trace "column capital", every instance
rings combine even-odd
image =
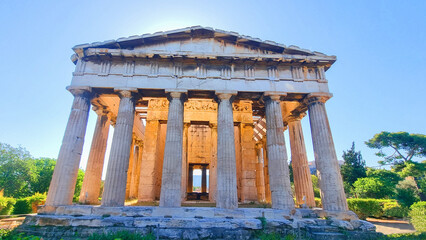
[[[138,93],[138,92],[137,88],[114,88],[114,92],[116,92],[119,96],[121,98],[130,98],[135,97],[136,93]]]
[[[209,125],[210,128],[213,128],[217,130],[217,123],[214,123],[210,122]]]
[[[218,101],[227,100],[231,101],[231,102],[233,101],[233,97],[237,95],[238,93],[237,91],[225,90],[221,91],[215,91],[215,95],[217,96]]]
[[[316,92],[314,93],[310,93],[305,97],[304,101],[308,106],[314,103],[318,103],[319,102],[324,103],[328,100],[333,96],[331,93],[320,92]]]
[[[306,116],[306,112],[300,112],[302,113],[294,114],[293,114],[287,118],[285,122],[289,123],[291,122],[300,121]]]
[[[106,115],[104,116],[109,116],[110,118],[109,114],[110,116],[110,109],[109,111],[108,107],[95,105],[92,108],[92,110],[96,112],[98,115],[102,116]]]
[[[265,100],[279,101],[283,100],[283,98],[287,96],[287,94],[286,92],[272,91],[267,91],[266,93],[265,91],[262,97]]]
[[[167,96],[167,98],[170,102],[173,99],[179,99],[184,102],[187,101],[187,93],[188,91],[184,89],[165,89],[166,94]]]
[[[92,94],[92,88],[88,86],[69,86],[65,88],[72,94],[72,95],[76,97],[77,96],[81,96],[90,97]]]

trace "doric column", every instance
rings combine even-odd
[[[216,93],[218,98],[218,137],[217,146],[217,183],[216,206],[219,208],[234,209],[238,207],[236,170],[236,161],[234,136],[233,110],[231,97],[236,94],[236,92],[230,93]]]
[[[161,125],[158,120],[148,120],[146,121],[144,145],[141,166],[138,190],[138,202],[149,201],[155,201],[156,166],[156,162],[160,159],[158,159],[160,133],[161,129]]]
[[[293,174],[295,191],[296,195],[296,201],[298,205],[304,204],[306,200],[307,206],[311,207],[315,207],[315,202],[313,189],[312,184],[311,175],[308,163],[302,128],[300,120],[302,116],[299,118],[289,119],[288,125],[289,129],[289,133],[291,149],[291,161],[293,169]]]
[[[129,164],[130,150],[132,142],[132,135],[135,112],[135,97],[133,92],[137,92],[137,89],[121,89],[117,91],[120,97],[120,102],[113,138],[111,148],[104,189],[102,200],[102,206],[123,206],[125,201],[126,186],[127,180],[127,172]]]
[[[264,163],[263,159],[262,144],[257,142],[256,147],[257,160],[256,169],[256,179],[257,195],[257,199],[260,203],[265,201],[265,190],[264,171]]]
[[[189,165],[188,170],[188,178],[187,191],[188,193],[192,193],[193,191],[193,166],[191,165]]]
[[[84,142],[84,138],[87,126],[88,117],[90,104],[90,100],[92,96],[90,87],[66,87],[74,96],[74,99],[69,118],[58,157],[57,163],[50,184],[49,191],[47,196],[46,205],[53,206],[64,205],[68,205],[72,204],[72,200],[75,188],[75,185]]]
[[[141,150],[142,144],[143,143],[139,140],[136,140],[135,143],[136,144],[134,156],[132,172],[131,176],[130,187],[129,198],[137,198],[138,187],[138,183],[141,164],[141,156],[142,148]]]
[[[256,180],[256,172],[257,160],[256,155],[255,142],[253,138],[254,135],[253,124],[245,123],[240,123],[241,133],[241,154],[242,158],[241,165],[241,202],[252,202],[257,201],[258,197],[257,195]],[[251,119],[252,117],[250,112]]]
[[[325,93],[312,93],[308,95],[307,100],[314,152],[315,156],[315,160],[321,193],[322,204],[324,210],[337,211],[347,211],[348,209],[342,179],[331,132],[324,103],[333,95]]]
[[[185,202],[188,185],[188,161],[187,163],[188,156],[187,158],[188,152],[188,131],[190,124],[191,123],[184,123],[183,132],[183,138],[182,157],[182,171],[181,190],[181,197],[182,203],[184,200]]]
[[[211,160],[209,168],[209,200],[212,202],[216,201],[217,177],[217,124],[215,123],[210,123],[209,125],[211,129],[211,142],[212,146],[211,151]]]
[[[183,135],[183,122],[184,102],[183,100],[184,92],[180,91],[173,91],[169,93],[169,105],[167,125],[167,129],[163,163],[162,180],[160,199],[160,207],[181,207],[181,188],[182,166]]]
[[[127,174],[126,189],[125,194],[125,198],[128,199],[130,194],[131,177],[133,173],[133,168],[135,163],[134,158],[135,154],[137,156],[135,153],[136,149],[135,150],[135,145],[136,137],[134,133],[133,134],[132,141],[131,143],[129,155],[129,161]]]
[[[291,189],[287,159],[287,154],[285,144],[284,136],[283,134],[284,128],[280,104],[280,99],[283,94],[269,93],[265,93],[266,124],[267,129],[266,133],[267,137],[267,142],[269,167],[269,183],[271,192],[272,208],[279,209],[294,209],[294,202]]]
[[[85,204],[99,204],[99,197],[102,178],[102,174],[106,149],[110,123],[109,111],[105,108],[97,107],[92,108],[98,115],[92,141],[91,148],[87,164],[79,199],[79,202]]]
[[[266,135],[262,138],[261,142],[262,142],[263,157],[264,163],[264,174],[265,192],[265,200],[267,203],[271,203],[271,192],[269,182],[270,177],[269,176],[268,158],[267,143],[266,139]]]
[[[206,166],[202,166],[202,172],[201,187],[201,191],[202,193],[206,193],[207,191],[207,170]]]
[[[67,205],[72,204],[72,200],[75,188],[79,165],[81,158],[88,118],[91,95],[91,87],[69,87],[67,88],[74,96],[74,100],[72,106],[71,111],[56,164],[50,185],[47,197],[46,204],[50,206]]]

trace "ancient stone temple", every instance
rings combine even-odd
[[[325,73],[336,60],[335,56],[240,35],[236,33],[196,26],[189,28],[75,46],[72,60],[76,66],[71,83],[67,89],[75,96],[45,206],[38,212],[47,216],[87,216],[86,223],[93,227],[110,226],[97,217],[106,215],[132,217],[131,226],[145,229],[151,225],[137,225],[137,216],[190,219],[211,218],[258,221],[255,217],[264,217],[272,220],[305,219],[313,214],[307,211],[315,206],[314,196],[302,129],[301,120],[307,114],[309,118],[323,208],[320,214],[355,221],[356,217],[348,211],[343,185],[326,111],[326,101],[331,98]],[[71,205],[84,141],[89,112],[92,107],[98,116],[79,202],[85,206]],[[295,203],[290,183],[289,170],[284,131],[289,131],[294,181]],[[238,210],[238,203],[266,202],[271,204],[272,209]],[[180,205],[187,200],[214,202],[217,208],[185,208]],[[136,199],[139,203],[159,201],[159,207],[124,207],[126,199]],[[104,163],[110,124],[115,128],[107,167]],[[194,192],[194,171],[201,172],[201,189]],[[103,192],[99,203],[103,167],[107,168]],[[85,225],[73,218],[71,226]],[[43,226],[43,215],[34,223]],[[185,231],[176,234],[185,239]],[[94,224],[93,219],[102,222]],[[366,225],[359,222],[358,227]]]

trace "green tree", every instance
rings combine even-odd
[[[344,151],[342,156],[344,160],[344,164],[341,167],[341,172],[344,183],[345,182],[350,186],[352,186],[355,181],[359,178],[367,177],[366,173],[366,169],[365,162],[362,158],[361,152],[357,151],[355,151],[355,143],[353,142],[351,147],[348,151]]]
[[[402,180],[402,178],[396,173],[392,171],[384,169],[379,169],[367,168],[367,172],[366,173],[368,178],[375,178],[377,179],[387,186],[390,187],[394,188],[398,183],[398,182]]]
[[[375,154],[385,160],[378,162],[383,165],[389,164],[394,165],[401,164],[405,162],[410,161],[415,157],[426,157],[426,135],[420,134],[410,134],[406,132],[398,132],[392,133],[383,131],[383,132],[377,134],[372,138],[366,142],[365,142],[368,147],[380,150]],[[391,149],[393,153],[388,154],[383,151],[385,149]]]
[[[417,185],[413,178],[407,178],[401,181],[400,181],[396,187],[395,199],[402,205],[406,207],[409,207],[414,203],[420,200],[419,196],[419,192],[417,188]]]
[[[31,180],[36,176],[31,174],[35,171],[33,171],[33,167],[30,162],[31,160],[31,156],[28,151],[21,147],[15,148],[7,144],[0,143],[0,189],[4,189],[4,195],[10,197],[18,198],[32,195],[31,194],[30,185]]]
[[[364,178],[360,178],[353,184],[356,197],[361,198],[389,198],[392,194],[393,196],[394,188],[385,185],[383,182],[376,178],[372,177],[368,177]]]
[[[56,160],[51,158],[39,158],[33,160],[33,164],[35,168],[35,172],[37,177],[31,182],[31,189],[33,193],[40,192],[38,193],[43,193],[47,192],[51,181],[54,169],[56,162]]]

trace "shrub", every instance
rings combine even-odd
[[[413,204],[410,208],[409,217],[410,217],[410,221],[413,225],[417,231],[422,232],[426,232],[426,201],[421,201],[423,202],[418,202]]]
[[[378,217],[382,216],[383,212],[382,207],[380,200],[372,199],[347,199],[349,209],[357,214],[359,218],[364,219],[365,219],[370,216],[374,216]]]
[[[17,200],[14,209],[13,213],[16,214],[24,214],[33,213],[37,212],[37,206],[42,204],[44,203],[46,198],[46,194],[35,193],[35,194],[29,197],[20,199]]]
[[[353,184],[354,188],[354,192],[358,198],[386,198],[392,195],[393,195],[394,188],[390,187],[385,184],[379,179],[373,177],[369,177],[365,178],[360,178]]]
[[[322,208],[320,207],[322,207],[322,203],[321,198],[319,198],[315,197],[315,201],[316,207]]]
[[[31,204],[29,203],[28,198],[22,198],[17,200],[13,210],[13,214],[27,214],[32,212]]]
[[[16,200],[13,198],[6,197],[0,196],[0,215],[8,215],[12,212],[14,204],[15,204]]]
[[[384,217],[393,218],[403,218],[408,216],[409,209],[406,207],[402,206],[396,202],[392,201],[388,201],[390,202],[384,202],[383,205],[383,215]]]
[[[396,192],[395,197],[400,204],[406,207],[410,207],[414,202],[420,201],[419,194],[416,183],[413,178],[408,178],[404,180],[399,182],[396,188]]]

